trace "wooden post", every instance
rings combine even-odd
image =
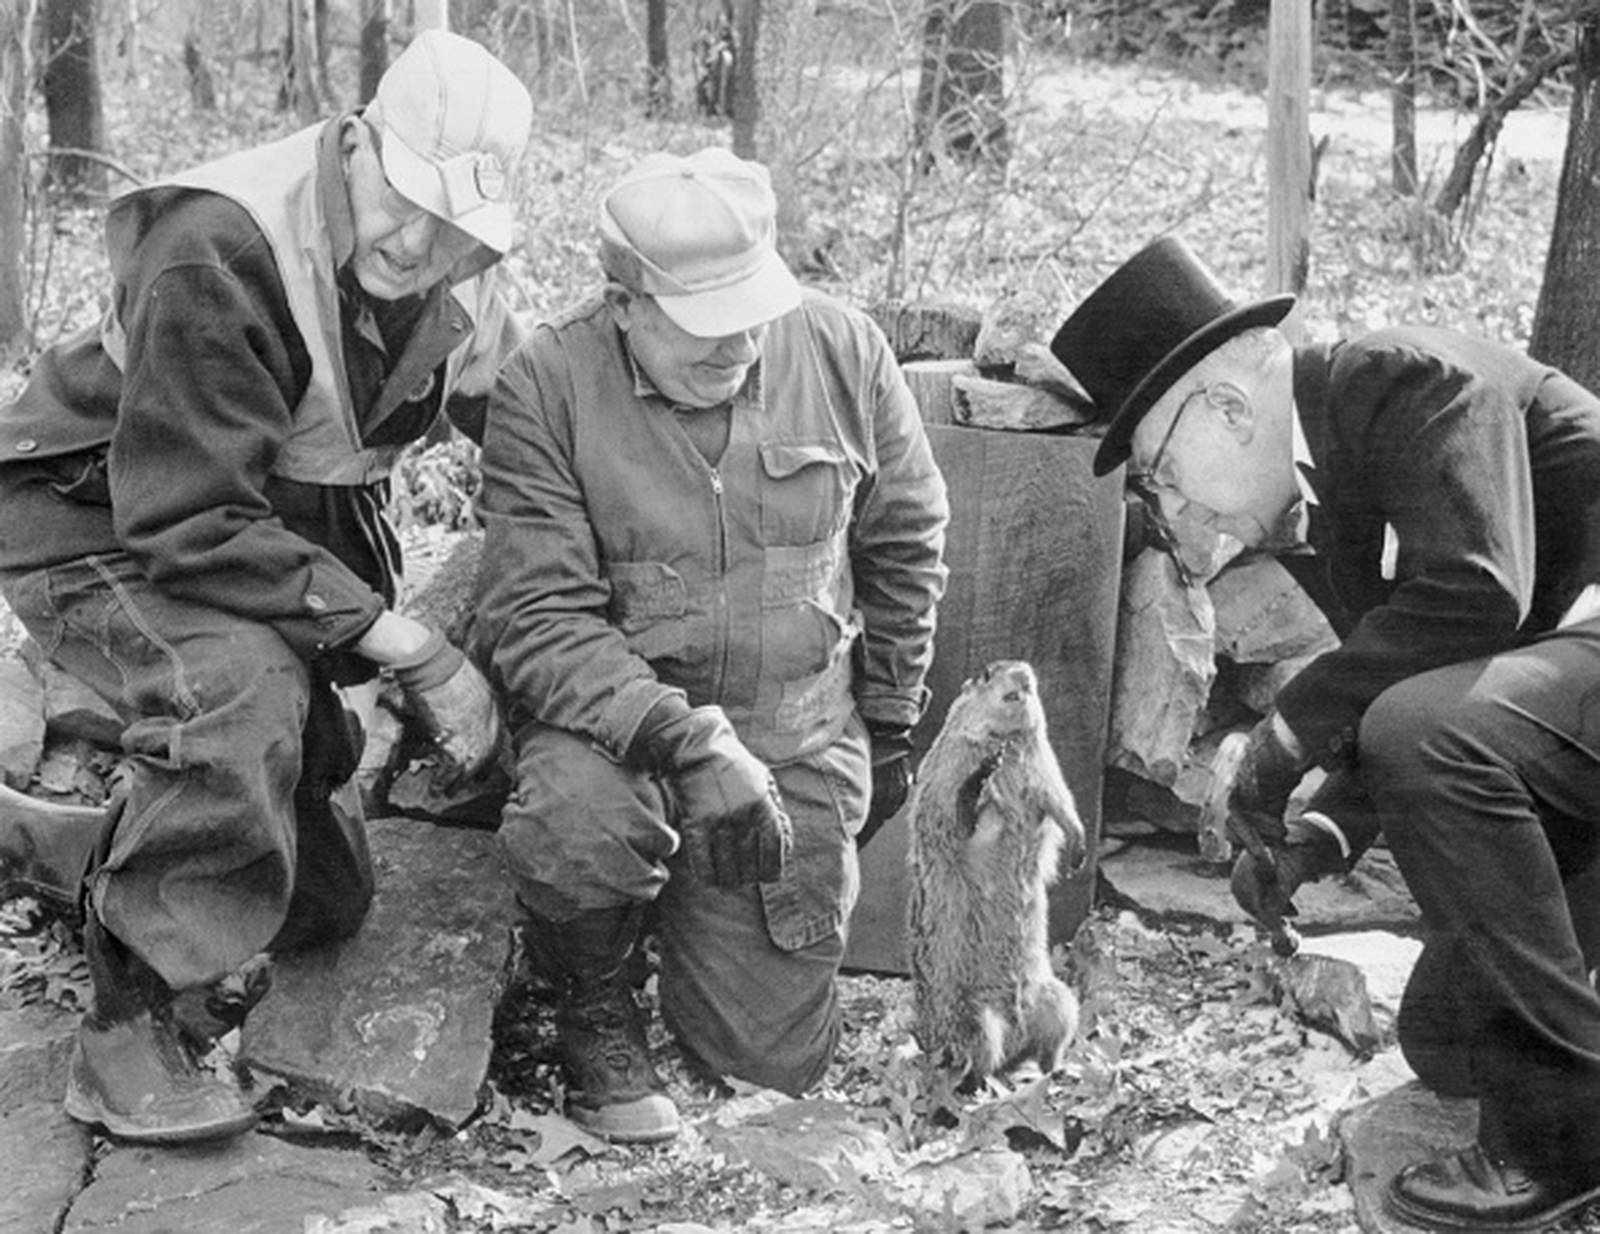
[[[1268,117],[1267,170],[1268,174],[1267,261],[1266,294],[1299,293],[1305,286],[1309,257],[1311,170],[1311,143],[1308,118],[1312,36],[1312,0],[1271,0],[1267,97]],[[1284,327],[1293,337],[1299,333],[1298,312],[1285,321]]]

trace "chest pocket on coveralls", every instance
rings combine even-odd
[[[760,500],[760,520],[762,543],[767,546],[810,544],[827,539],[845,523],[858,481],[845,450],[833,440],[768,442],[761,445],[762,489]]]

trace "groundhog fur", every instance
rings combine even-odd
[[[1076,995],[1051,970],[1047,932],[1047,887],[1055,880],[1064,844],[1070,869],[1080,868],[1085,852],[1085,831],[1049,743],[1035,673],[1025,661],[997,661],[965,683],[919,768],[909,812],[909,947],[918,1043],[931,1064],[958,1073],[969,1085],[1033,1059],[1046,1074],[1056,1070],[1078,1024]]]

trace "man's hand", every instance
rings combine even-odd
[[[705,706],[691,709],[667,707],[667,718],[647,716],[646,726],[634,743],[649,767],[671,777],[681,815],[682,838],[697,876],[719,887],[731,889],[780,879],[792,846],[792,827],[769,769],[746,748],[719,707]]]
[[[856,838],[858,851],[864,849],[886,821],[894,816],[903,806],[914,778],[911,763],[912,743],[909,730],[876,728],[869,725],[871,768],[871,799],[866,819]]]
[[[1248,849],[1240,853],[1233,867],[1230,886],[1237,904],[1271,936],[1274,950],[1283,955],[1293,954],[1298,945],[1298,935],[1285,919],[1297,915],[1292,897],[1303,883],[1345,869],[1342,847],[1331,831],[1295,818],[1285,826],[1283,842],[1264,855]]]
[[[1285,843],[1283,816],[1290,797],[1302,777],[1304,766],[1298,751],[1291,746],[1293,736],[1274,715],[1261,720],[1249,733],[1229,784],[1226,802],[1228,836],[1258,857],[1267,857],[1270,850]]]
[[[456,771],[450,782],[477,776],[495,757],[503,736],[498,710],[490,686],[473,663],[435,630],[415,653],[388,665],[424,728]]]

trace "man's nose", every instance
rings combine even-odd
[[[719,342],[717,350],[719,359],[730,364],[753,364],[759,355],[758,332],[752,329],[723,337]]]
[[[398,230],[399,237],[407,253],[416,256],[424,255],[432,246],[441,225],[441,220],[424,209],[402,224]]]

